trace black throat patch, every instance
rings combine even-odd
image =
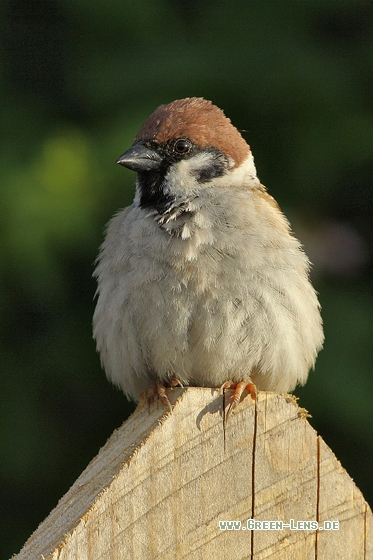
[[[167,168],[163,171],[159,170],[150,172],[138,173],[137,176],[137,185],[140,191],[140,206],[145,209],[155,209],[159,214],[163,214],[175,200],[175,197],[165,192],[165,176],[167,172]]]

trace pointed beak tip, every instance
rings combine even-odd
[[[161,160],[160,156],[153,150],[148,148],[141,143],[137,143],[132,146],[116,160],[116,163],[134,171],[138,172],[155,170],[159,167]]]

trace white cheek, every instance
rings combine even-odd
[[[177,196],[185,196],[186,193],[194,193],[200,189],[200,185],[197,180],[197,177],[200,171],[209,166],[212,158],[211,154],[201,153],[189,159],[180,161],[171,166],[165,178],[165,193]]]
[[[225,175],[221,177],[214,179],[214,186],[230,187],[231,186],[247,186],[252,187],[256,186],[260,184],[257,174],[253,156],[251,152],[250,152],[247,157],[240,166],[232,169]]]
[[[201,185],[196,178],[201,170],[207,167],[211,164],[211,154],[201,153],[187,160],[181,161],[171,167],[165,179],[165,192],[177,196],[185,196],[186,193],[193,193],[198,191],[205,186],[211,186],[211,181]],[[220,177],[216,177],[212,180],[212,186],[217,187],[243,186],[254,187],[260,184],[257,174],[252,153],[250,152],[241,165],[228,171],[228,172]]]
[[[169,195],[178,199],[182,198],[184,199],[197,194],[201,187],[197,180],[198,172],[208,166],[212,155],[201,153],[187,160],[180,161],[171,165],[163,181],[162,188],[164,194]],[[141,193],[137,183],[136,184],[136,191],[134,201],[135,206],[140,206],[141,197]]]

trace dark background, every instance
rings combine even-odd
[[[158,105],[186,96],[203,96],[224,109],[252,147],[260,177],[286,213],[313,262],[313,281],[322,301],[326,343],[306,387],[295,392],[312,415],[311,424],[318,430],[372,504],[373,416],[373,286],[372,282],[373,218],[372,154],[373,144],[373,3],[359,0],[246,1],[114,0],[105,3],[97,0],[6,0],[1,4],[0,203],[0,376],[0,558],[5,559],[17,551],[133,408],[106,380],[90,334],[95,286],[91,276],[104,225],[115,210],[131,203],[135,175],[113,163],[130,144],[139,126]]]

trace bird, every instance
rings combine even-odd
[[[255,400],[257,391],[289,392],[305,383],[325,340],[317,294],[310,281],[310,262],[279,206],[258,178],[250,146],[222,110],[205,98],[189,97],[158,106],[142,125],[131,146],[115,162],[137,173],[135,195],[131,205],[115,214],[109,223],[96,263],[97,299],[93,320],[93,332],[102,365],[110,381],[123,390],[128,399],[137,401],[144,392],[151,401],[158,395],[162,402],[171,409],[166,389],[176,385],[234,389],[228,408],[229,415],[236,407],[246,389]]]

